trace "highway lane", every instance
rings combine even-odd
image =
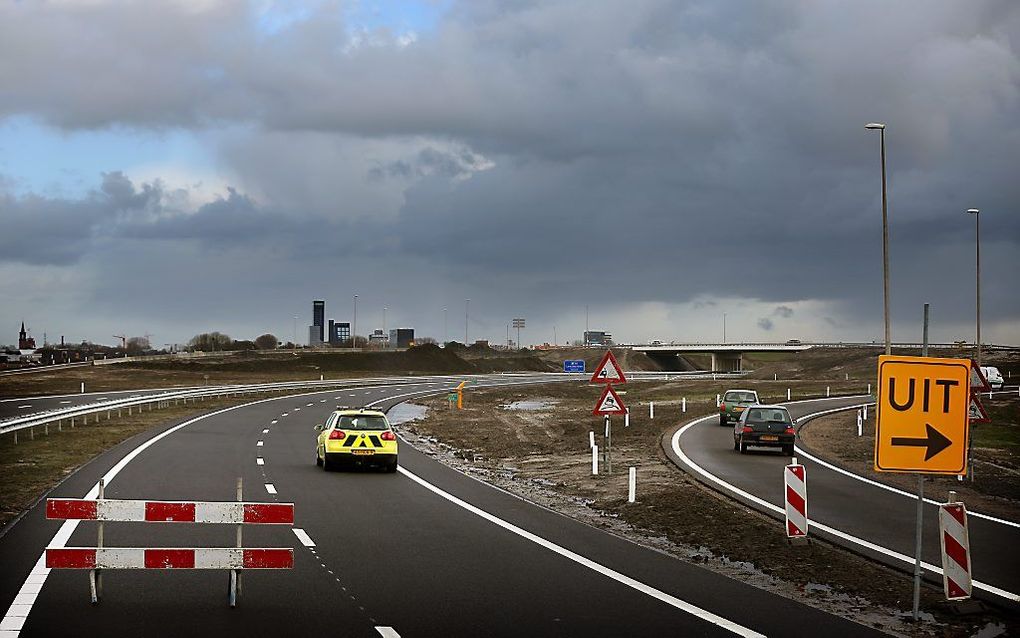
[[[908,556],[914,556],[916,500],[867,484],[802,457],[798,460],[806,466],[809,498],[809,518]],[[782,508],[784,500],[783,468],[790,460],[777,452],[751,449],[750,454],[742,455],[733,450],[732,426],[722,428],[714,417],[686,430],[679,440],[680,449],[696,464],[730,484]],[[1020,528],[971,515],[969,522],[974,579],[1016,594],[1020,591],[1020,552],[1011,551],[1020,543]],[[937,511],[936,505],[926,504],[924,510],[922,553],[923,560],[941,566]],[[791,403],[788,407],[795,418],[814,412],[862,402],[863,398],[857,397]],[[867,554],[902,569],[907,565],[881,553],[864,550]],[[663,439],[668,455],[681,467],[686,466],[666,442],[673,436],[671,431]],[[983,597],[1004,600],[986,592]],[[941,580],[937,574],[929,574],[931,578]],[[862,547],[852,546],[858,552]]]
[[[350,472],[325,473],[314,465],[314,429],[343,393],[331,390],[297,398],[272,399],[223,412],[188,425],[139,454],[109,485],[109,497],[232,500],[235,477],[244,476],[247,499],[295,501],[297,525],[315,542],[315,548],[304,548],[288,528],[245,528],[246,546],[297,546],[295,570],[282,573],[246,572],[239,609],[225,607],[226,573],[107,573],[104,603],[94,608],[88,603],[87,578],[83,572],[50,572],[21,635],[46,635],[71,628],[80,634],[127,635],[178,632],[248,631],[258,635],[323,632],[342,635],[379,635],[375,627],[392,626],[401,636],[734,635],[730,630],[671,605],[672,596],[768,636],[802,635],[806,626],[838,637],[874,634],[865,628],[639,546],[531,504],[450,469],[403,443],[400,473]],[[0,576],[0,603],[7,604],[59,523],[45,520],[38,506],[0,539],[0,561],[13,567]],[[235,531],[229,526],[106,524],[107,545],[231,545]],[[128,442],[95,460],[55,489],[54,495],[81,497],[135,443]],[[437,389],[409,384],[370,390],[369,399]],[[67,544],[94,545],[95,528],[81,523]],[[444,496],[442,490],[507,522],[498,525]],[[610,569],[638,580],[647,588],[642,591],[614,577]],[[266,482],[275,486],[276,496],[264,491]],[[512,526],[536,535],[528,538]]]

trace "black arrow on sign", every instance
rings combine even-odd
[[[949,447],[952,443],[950,439],[943,435],[931,425],[926,423],[926,438],[893,437],[890,442],[894,446],[903,446],[922,447],[926,448],[924,460],[927,461],[942,451]]]

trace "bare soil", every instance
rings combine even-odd
[[[589,413],[601,388],[562,384],[525,389],[492,388],[467,392],[464,411],[450,410],[445,396],[421,401],[429,408],[426,418],[401,426],[402,432],[414,446],[463,471],[580,520],[727,575],[897,635],[968,636],[984,628],[990,636],[1001,635],[995,629],[1020,622],[1018,618],[996,610],[974,617],[957,617],[948,612],[939,589],[927,588],[922,591],[922,607],[929,619],[915,626],[906,622],[911,602],[911,579],[898,572],[821,541],[804,546],[788,545],[782,524],[742,506],[701,485],[666,459],[659,440],[679,420],[716,412],[715,395],[727,388],[712,381],[650,382],[627,383],[624,401],[631,406],[630,428],[623,428],[623,418],[613,418],[613,474],[592,476],[589,431],[594,431],[602,446],[602,421]],[[840,384],[799,383],[794,397],[823,396],[828,384],[833,394],[859,392],[860,381]],[[740,385],[758,389],[762,395],[785,399],[785,384],[744,381]],[[637,503],[627,503],[627,467],[637,467]],[[523,400],[547,402],[540,410],[509,410],[504,406]],[[656,401],[655,420],[648,418],[648,401]],[[680,414],[680,398],[687,397],[688,413]]]

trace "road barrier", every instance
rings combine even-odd
[[[293,548],[246,548],[242,546],[242,526],[248,524],[269,524],[294,525],[294,503],[259,503],[242,501],[241,479],[237,481],[237,501],[229,502],[193,501],[156,501],[104,499],[104,482],[100,481],[98,499],[49,498],[46,504],[46,519],[71,520],[90,520],[99,522],[96,547],[46,547],[46,567],[50,569],[90,569],[90,591],[92,604],[98,604],[102,594],[102,569],[221,569],[230,571],[228,602],[231,607],[235,607],[240,586],[240,571],[247,569],[291,569],[294,563]],[[237,526],[237,547],[214,548],[180,547],[169,548],[103,547],[104,522],[194,523],[233,524]]]
[[[797,463],[796,457],[791,464],[787,465],[784,471],[785,493],[785,508],[787,537],[792,538],[799,538],[806,537],[808,533],[806,471],[804,466]]]
[[[966,508],[962,502],[951,502],[939,505],[939,520],[944,589],[947,600],[959,600],[971,597],[972,589],[971,567],[969,545],[969,537]]]

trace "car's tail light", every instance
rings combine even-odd
[[[725,403],[721,403],[720,406],[720,411],[724,411],[726,410],[726,406]]]
[[[346,437],[346,433],[341,430],[332,430],[329,436],[329,440],[341,440]]]
[[[744,433],[751,433],[755,430],[750,426],[746,426],[746,425],[742,428],[741,432]]]
[[[386,431],[381,434],[380,437],[383,441],[395,441],[397,436],[391,431]]]
[[[791,435],[795,434],[795,432],[794,427],[790,426],[785,429],[784,434]]]

